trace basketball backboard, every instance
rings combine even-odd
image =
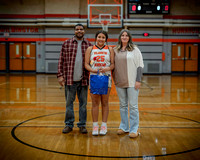
[[[112,1],[113,3],[108,3],[110,4],[104,3],[97,3],[101,1],[93,0],[94,1],[88,0],[88,23],[87,21],[88,28],[101,28],[106,31],[108,31],[108,28],[122,28],[123,26],[123,1],[121,0],[110,0],[110,2]]]

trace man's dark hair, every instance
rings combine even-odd
[[[79,23],[75,25],[74,29],[76,29],[77,26],[82,26],[84,30],[86,28],[81,24]]]

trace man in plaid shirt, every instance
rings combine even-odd
[[[57,75],[58,81],[61,86],[65,86],[66,109],[65,120],[65,127],[62,132],[64,133],[68,133],[72,131],[73,130],[75,118],[74,117],[74,112],[73,105],[76,95],[77,94],[79,101],[79,123],[76,124],[79,128],[81,133],[87,133],[86,125],[87,113],[86,104],[87,106],[87,97],[89,78],[89,72],[84,68],[85,56],[85,52],[88,47],[93,45],[90,42],[84,38],[85,31],[84,30],[84,26],[81,24],[76,24],[74,30],[75,28],[75,35],[72,39],[67,40],[63,43],[62,48],[60,54],[58,65],[58,71]]]

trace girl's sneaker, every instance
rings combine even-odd
[[[92,136],[93,135],[94,136],[98,135],[98,130],[99,126],[93,126]]]
[[[100,135],[106,135],[107,131],[107,127],[105,126],[101,126]]]

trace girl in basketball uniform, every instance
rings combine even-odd
[[[109,76],[108,90],[107,95],[102,95],[94,94],[90,93],[92,101],[92,110],[93,128],[92,135],[98,135],[98,134],[102,135],[106,135],[107,131],[107,121],[109,110],[109,104],[108,106],[109,97],[111,86],[111,72],[114,68],[114,52],[112,48],[107,45],[106,44],[108,37],[107,32],[103,31],[98,31],[95,36],[95,43],[97,43],[93,46],[88,47],[85,54],[85,67],[90,73],[90,75],[97,74],[97,72],[104,73],[104,74]],[[102,122],[100,130],[100,133],[99,130],[98,122],[99,106],[99,105],[101,101],[102,109]]]

